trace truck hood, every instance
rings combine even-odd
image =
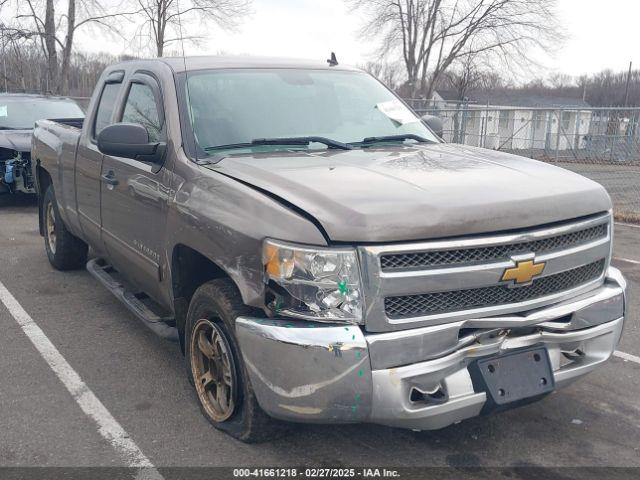
[[[21,152],[26,152],[30,151],[31,145],[32,130],[0,130],[0,148],[6,148]]]
[[[430,239],[509,230],[547,224],[609,210],[612,202],[602,186],[572,172],[544,163],[496,151],[450,144],[435,144],[423,146],[398,146],[340,151],[332,150],[320,153],[295,152],[228,157],[209,168],[263,190],[305,211],[320,223],[333,242],[388,242]]]

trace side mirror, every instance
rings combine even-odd
[[[164,156],[164,152],[167,144],[158,142],[150,143],[148,132],[145,127],[140,124],[128,123],[117,123],[108,126],[101,130],[97,138],[98,149],[104,154],[114,156],[127,158],[154,163],[160,163]]]
[[[422,122],[434,132],[438,137],[443,138],[443,122],[441,118],[431,115],[425,115],[421,117]]]

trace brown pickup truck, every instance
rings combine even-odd
[[[578,175],[547,164],[499,152],[445,143],[393,93],[363,71],[336,64],[260,58],[200,57],[126,62],[106,68],[95,90],[86,120],[38,121],[30,157],[40,201],[40,229],[51,265],[60,270],[85,267],[156,334],[179,341],[204,414],[215,426],[247,442],[267,437],[279,420],[325,423],[371,422],[416,430],[441,428],[463,419],[532,402],[588,373],[608,359],[619,341],[625,317],[625,280],[610,264],[613,228],[610,198],[601,186]]]

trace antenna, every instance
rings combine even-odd
[[[338,60],[337,62],[336,54],[333,52],[331,52],[331,57],[327,61],[330,67],[333,67],[338,65]]]

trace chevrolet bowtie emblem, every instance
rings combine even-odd
[[[533,278],[542,274],[545,267],[545,262],[538,263],[534,263],[534,260],[528,260],[526,261],[521,261],[517,262],[516,266],[505,270],[502,277],[501,281],[513,281],[517,284],[522,284],[531,282]]]

